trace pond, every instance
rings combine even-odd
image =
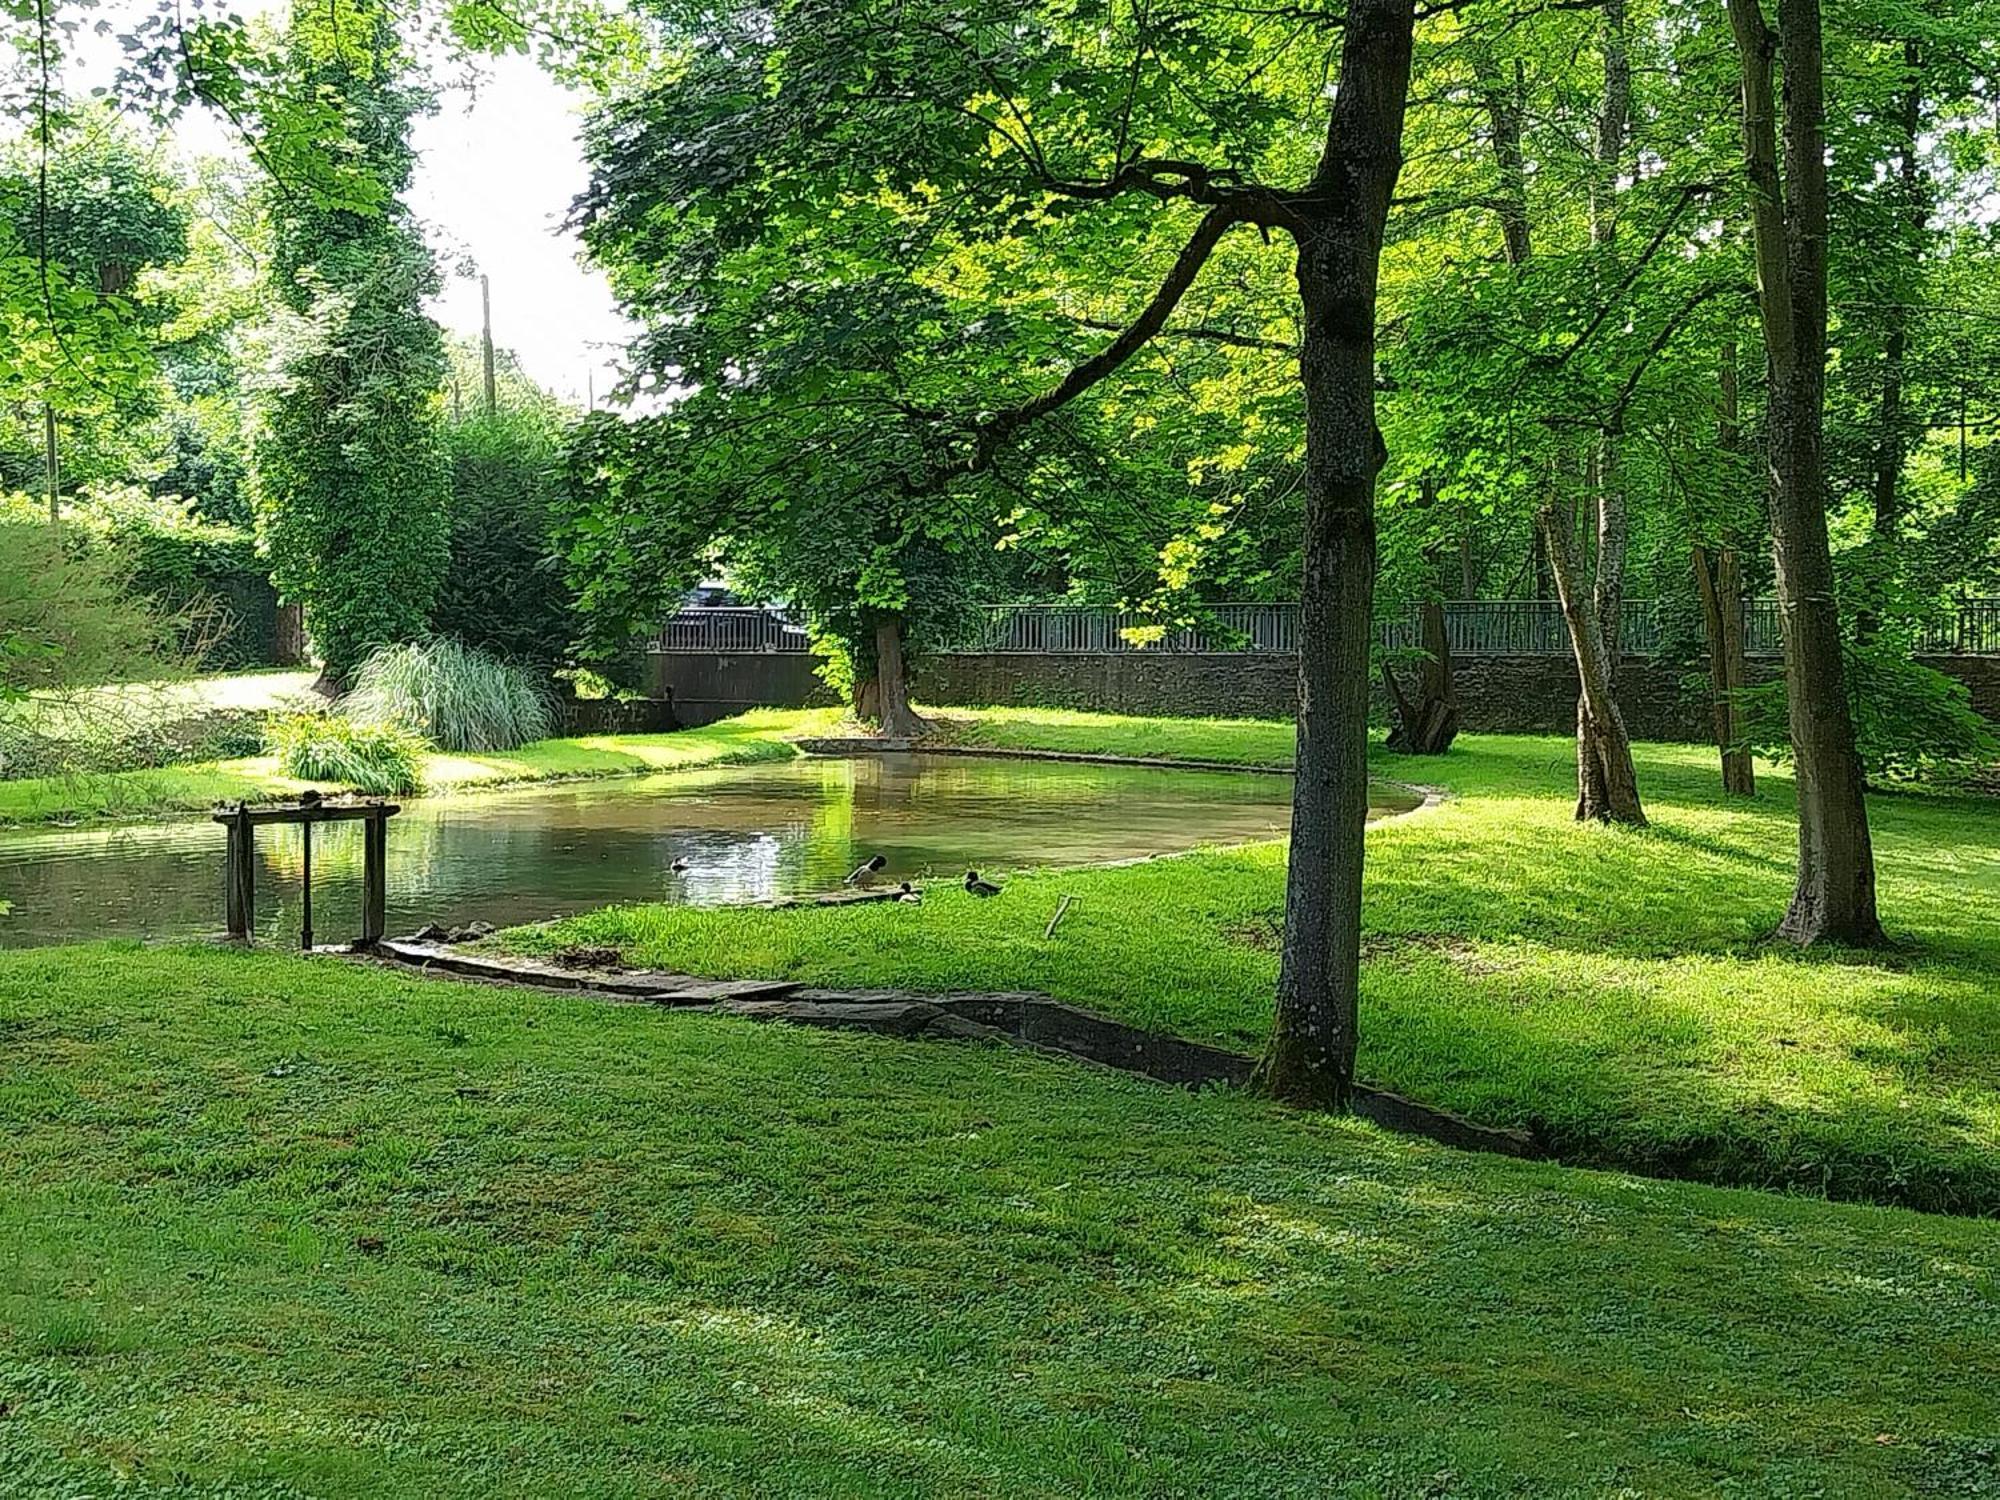
[[[1031,866],[1074,866],[1278,836],[1287,826],[1292,781],[1286,776],[945,756],[893,755],[842,759],[811,759],[411,800],[389,824],[389,932],[406,932],[428,921],[520,923],[622,902],[736,903],[832,889],[869,854],[883,854],[889,881],[958,877],[969,867],[996,874]],[[222,928],[222,828],[199,814],[176,822],[0,833],[0,894],[12,907],[0,920],[0,945],[17,947],[115,936],[154,937],[213,934]],[[361,826],[349,823],[318,828],[314,837],[314,928],[319,941],[345,941],[358,930]],[[261,937],[296,939],[301,851],[297,828],[259,829],[258,928]],[[1371,816],[1408,809],[1416,800],[1399,790],[1375,786]]]

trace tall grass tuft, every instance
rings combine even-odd
[[[341,701],[340,712],[358,724],[395,726],[421,736],[439,748],[451,751],[498,751],[550,736],[557,719],[553,694],[529,671],[448,638],[435,637],[377,650],[359,668],[352,691]]]
[[[325,782],[373,795],[409,793],[421,790],[423,741],[397,726],[359,724],[325,713],[274,714],[266,725],[266,746],[285,774],[302,780]]]

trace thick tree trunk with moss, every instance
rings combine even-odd
[[[885,738],[918,738],[930,728],[928,721],[917,715],[910,704],[901,615],[890,614],[877,617],[874,628],[874,673],[860,684],[856,706],[857,716],[874,721]]]
[[[1400,147],[1413,41],[1413,0],[1355,0],[1349,7],[1326,147],[1293,232],[1304,327],[1301,367],[1306,413],[1306,511],[1295,789],[1275,1027],[1252,1082],[1264,1094],[1311,1107],[1345,1109],[1351,1089],[1357,1038],[1361,897],[1368,790],[1366,757],[1372,605],[1376,566],[1375,480],[1385,456],[1373,409],[1376,278],[1387,215],[1401,163]]]
[[[1799,860],[1794,895],[1778,934],[1803,945],[1827,940],[1867,946],[1882,943],[1863,773],[1846,689],[1839,616],[1826,522],[1822,439],[1827,327],[1827,199],[1821,18],[1818,0],[1778,0],[1778,33],[1766,26],[1760,0],[1726,0],[1741,63],[1745,157],[1768,375],[1767,418],[1774,549],[1799,812]],[[1774,61],[1783,56],[1783,168],[1779,159]]]

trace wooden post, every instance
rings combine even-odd
[[[227,933],[230,938],[248,941],[254,933],[255,916],[254,859],[254,833],[247,809],[238,808],[227,823],[227,850],[225,876],[225,909]]]
[[[385,935],[386,915],[386,813],[379,811],[364,822],[364,870],[360,941],[364,946],[376,943]]]
[[[243,806],[217,809],[212,817],[227,830],[227,867],[225,883],[225,915],[228,934],[247,941],[254,936],[254,829],[265,823],[294,824],[301,828],[302,862],[301,947],[309,951],[314,945],[312,902],[312,829],[317,824],[358,820],[364,823],[364,878],[361,947],[380,940],[385,934],[386,882],[386,820],[401,810],[396,804],[382,802],[318,801],[258,808]]]
[[[312,913],[312,821],[301,821],[302,851],[302,900],[301,951],[310,952],[313,946]]]

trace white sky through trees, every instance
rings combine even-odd
[[[604,276],[579,264],[580,241],[559,227],[588,175],[576,137],[582,97],[564,89],[527,57],[481,60],[475,72],[452,64],[438,70],[438,111],[414,122],[413,143],[419,159],[409,200],[439,258],[446,285],[429,309],[447,331],[477,337],[481,319],[479,279],[456,274],[467,259],[491,278],[496,344],[514,351],[529,377],[581,405],[593,377],[600,405],[615,384],[621,351],[634,330],[617,312]],[[140,14],[137,5],[118,0],[84,12],[65,80],[73,98],[109,81],[119,53],[114,33]],[[227,121],[196,107],[175,128],[175,142],[185,155],[245,154]],[[245,16],[281,19],[285,0],[240,0],[230,8]],[[98,37],[90,30],[99,19],[111,23],[113,37]]]

